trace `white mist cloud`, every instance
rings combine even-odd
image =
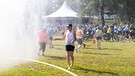
[[[8,64],[12,66],[13,65],[9,62],[13,61],[10,59],[2,59],[2,57],[16,57],[31,58],[35,58],[35,57],[37,53],[38,49],[36,48],[35,47],[39,46],[37,45],[32,43],[35,42],[31,39],[33,36],[34,35],[30,36],[30,35],[38,30],[41,23],[40,20],[40,16],[44,15],[45,14],[44,9],[47,2],[47,0],[1,0],[0,5],[0,66],[1,64],[0,68],[7,65]],[[14,63],[14,61],[11,63],[16,64],[16,60]],[[31,31],[30,33],[28,32]]]

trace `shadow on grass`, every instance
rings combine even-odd
[[[112,50],[117,51],[115,50],[119,51],[122,51],[122,49],[112,48],[102,48],[99,50]],[[87,49],[98,50],[100,49],[94,48],[85,48]]]
[[[86,73],[91,72],[97,73],[100,74],[109,74],[113,76],[118,76],[118,74],[116,73],[111,72],[101,71],[90,69],[83,68],[79,66],[77,66],[73,69],[80,70]]]
[[[50,56],[46,55],[48,56],[44,56],[47,57],[57,60],[65,60],[65,57],[54,56]]]
[[[63,44],[54,44],[52,45],[59,46],[66,46]]]
[[[118,50],[116,51],[122,51],[122,49],[114,48],[103,48],[100,50],[116,50],[114,51]]]
[[[55,48],[53,49],[60,50],[66,50],[63,48]]]
[[[112,54],[101,53],[97,53],[85,52],[81,52],[84,54],[90,54],[101,55],[110,55]]]

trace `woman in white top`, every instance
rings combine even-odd
[[[67,39],[65,41],[66,45],[65,43],[66,53],[66,59],[68,64],[68,68],[69,70],[72,65],[73,67],[74,62],[74,57],[73,52],[74,54],[75,44],[74,43],[76,39],[76,34],[72,27],[72,24],[68,24],[67,27],[67,29],[64,34],[62,38],[56,38],[53,40],[60,40]],[[72,64],[70,64],[70,59],[71,57]]]

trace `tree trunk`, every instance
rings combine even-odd
[[[101,0],[101,4],[100,8],[101,10],[101,14],[102,26],[106,25],[105,24],[104,13],[104,7],[105,3],[104,0]]]

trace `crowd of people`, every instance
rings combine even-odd
[[[79,27],[83,32],[83,33],[86,35],[82,37],[85,39],[93,38],[94,35],[97,28],[97,27],[101,27],[99,28],[101,29],[103,33],[103,37],[102,38],[107,41],[111,41],[109,40],[115,41],[119,41],[117,40],[118,36],[120,37],[121,36],[126,39],[130,38],[129,37],[129,33],[131,33],[131,38],[133,34],[135,29],[135,24],[133,27],[133,24],[129,25],[125,23],[126,24],[121,25],[115,24],[111,24],[102,26],[97,24],[91,23],[89,24],[73,24],[73,28],[77,30],[78,25]],[[55,25],[51,25],[51,26],[55,32],[56,36],[58,33],[58,32],[62,32],[60,33],[64,34],[64,32],[66,29],[66,24],[61,24],[63,25],[57,24]],[[48,26],[50,26],[49,24]]]
[[[40,55],[41,50],[42,52],[42,56],[44,56],[44,52],[46,47],[47,42],[49,44],[49,48],[54,48],[52,41],[53,40],[62,40],[66,39],[65,40],[66,59],[68,64],[68,68],[69,70],[72,65],[73,67],[74,61],[74,55],[75,43],[73,42],[77,41],[78,45],[76,48],[76,52],[79,53],[81,52],[80,49],[82,45],[83,45],[85,49],[86,44],[84,44],[83,40],[87,39],[85,40],[92,39],[93,41],[93,43],[97,43],[97,48],[100,49],[101,49],[101,42],[104,41],[118,41],[122,40],[122,39],[127,40],[130,42],[133,40],[133,37],[135,33],[135,28],[133,24],[129,25],[125,24],[123,26],[112,24],[103,26],[99,26],[101,25],[90,23],[92,24],[71,25],[73,24],[63,25],[58,25],[52,26],[48,26],[48,28],[43,28],[38,34],[39,40],[39,44],[40,46],[38,55]],[[62,33],[60,34],[64,36],[61,38],[53,38],[54,33],[55,34],[58,35],[58,33]],[[70,58],[71,60],[72,63],[70,63]],[[120,38],[121,36],[121,39]]]
[[[88,24],[90,25],[86,25],[82,26],[82,28],[84,32],[86,35],[87,36],[83,38],[89,39],[87,38],[92,38],[94,35],[96,31],[97,27],[99,27],[99,29],[103,32],[102,37],[102,42],[103,40],[108,41],[116,41],[125,40],[129,40],[129,42],[133,40],[133,36],[135,32],[135,26],[133,24],[129,25],[128,24],[120,25],[113,24],[102,26],[100,26],[96,24]]]

